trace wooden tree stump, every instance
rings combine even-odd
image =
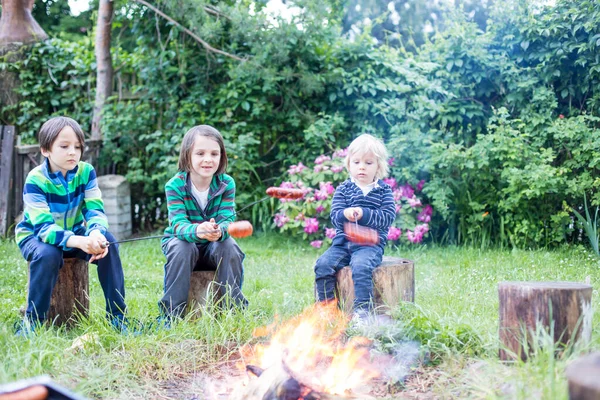
[[[569,400],[600,400],[600,352],[595,352],[577,360],[567,367],[566,372],[568,382]]]
[[[586,284],[571,282],[501,282],[498,287],[499,299],[499,334],[501,345],[499,356],[501,360],[512,360],[517,357],[525,361],[529,355],[523,346],[527,343],[528,349],[532,349],[535,339],[533,335],[540,327],[553,336],[555,344],[565,345],[578,340],[587,342],[591,339],[592,315],[591,302],[592,286]]]
[[[414,302],[415,293],[414,288],[414,263],[410,260],[393,257],[384,256],[381,264],[373,271],[374,297],[374,303],[377,312],[381,313],[397,305],[402,301]],[[350,267],[345,267],[336,274],[336,296],[340,302],[340,306],[346,313],[351,313],[355,296],[354,293],[354,284],[352,278],[352,272]]]
[[[193,271],[191,275],[190,284],[190,288],[188,294],[188,312],[198,313],[208,304],[214,304],[219,301],[221,297],[217,286],[214,281],[215,275],[215,271]]]
[[[47,316],[47,321],[56,325],[71,324],[73,323],[77,315],[87,316],[89,308],[89,285],[88,262],[75,258],[65,258],[63,267],[59,271],[58,279],[52,293],[50,307]],[[28,281],[29,279],[29,263],[28,265]]]

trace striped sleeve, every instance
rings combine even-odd
[[[165,191],[167,202],[168,216],[173,235],[182,240],[193,243],[201,241],[196,234],[196,230],[197,224],[191,222],[187,214],[185,203],[185,185],[180,178],[176,177],[167,182],[165,186]]]
[[[332,223],[335,228],[339,230],[343,230],[343,224],[348,221],[344,214],[344,210],[349,207],[346,197],[345,189],[346,185],[344,183],[338,187],[333,196],[330,214],[330,218]]]
[[[215,220],[220,226],[222,233],[221,237],[218,241],[223,241],[229,238],[228,228],[231,222],[235,221],[235,195],[236,187],[234,179],[228,175],[224,175],[228,181],[225,190],[221,196],[221,202],[218,213]]]
[[[50,209],[47,198],[47,194],[40,185],[36,181],[36,175],[28,177],[25,184],[23,193],[24,213],[28,215],[33,229],[33,234],[43,242],[55,246],[60,247],[65,250],[70,250],[66,245],[68,239],[75,233],[66,230],[57,223]],[[48,186],[47,189],[51,191],[53,186]],[[56,193],[51,192],[47,193],[51,196]]]
[[[376,208],[363,208],[363,216],[359,222],[360,225],[364,225],[387,233],[387,231],[394,221],[396,217],[395,207],[395,203],[391,189],[387,184],[383,188],[383,193],[379,194],[380,198],[380,206]]]
[[[86,180],[83,206],[82,211],[87,226],[86,235],[88,235],[92,230],[97,229],[104,235],[108,229],[108,220],[104,210],[104,204],[101,196],[101,192],[98,186],[97,177],[94,168],[90,166],[89,173]]]

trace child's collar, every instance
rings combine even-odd
[[[377,178],[376,180],[369,184],[365,186],[363,187],[368,188],[373,189],[379,187],[378,180]],[[359,185],[355,180],[353,177],[350,177],[351,182],[360,187],[362,187],[364,186]]]
[[[42,167],[45,173],[49,178],[54,179],[58,179],[62,178],[68,180],[72,176],[77,172],[79,166],[78,164],[71,170],[67,171],[66,177],[63,178],[63,174],[59,171],[55,172],[52,172],[50,168],[49,159],[45,158],[44,162],[42,165]]]

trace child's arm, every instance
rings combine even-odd
[[[108,220],[104,210],[104,204],[101,196],[101,192],[98,186],[96,173],[94,168],[92,167],[89,174],[88,180],[85,187],[85,192],[82,213],[85,220],[87,229],[86,228],[85,236],[89,236],[92,231],[97,230],[103,237],[108,229]]]
[[[178,238],[193,243],[197,243],[199,240],[196,232],[199,225],[191,222],[188,216],[184,201],[185,189],[183,184],[178,185],[178,179],[171,179],[165,186],[165,190],[169,222],[173,230],[173,234]]]
[[[379,230],[383,229],[384,230],[389,229],[396,217],[396,206],[391,189],[386,185],[382,197],[380,207],[375,209],[369,208],[362,208],[363,213],[362,217],[358,220],[358,224],[367,226]]]
[[[60,248],[66,251],[71,250],[67,245],[68,239],[75,234],[71,231],[67,230],[56,224],[47,201],[46,194],[42,188],[32,180],[27,179],[24,189],[23,194],[24,209],[28,216],[31,222],[34,234],[40,241]]]
[[[216,217],[216,223],[218,223],[222,234],[218,240],[221,241],[225,240],[229,237],[228,228],[231,222],[235,221],[235,197],[236,187],[234,179],[228,176],[225,176],[228,180],[226,188],[222,195],[221,202],[218,213]]]
[[[332,223],[335,228],[343,230],[343,226],[345,222],[348,222],[348,220],[344,214],[344,210],[348,208],[346,197],[343,192],[342,187],[341,186],[336,189],[332,201],[330,216]]]

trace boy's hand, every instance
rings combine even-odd
[[[104,258],[108,253],[109,250],[108,245],[108,241],[104,235],[97,228],[89,233],[89,237],[96,241],[97,245],[101,250],[98,252],[91,252],[92,256],[89,261],[90,262]],[[96,246],[93,247],[96,248]]]
[[[351,222],[355,222],[361,219],[363,215],[363,211],[361,207],[349,207],[344,210],[344,216]]]
[[[205,239],[212,242],[217,241],[221,237],[222,233],[220,227],[215,222],[214,218],[211,218],[210,221],[206,221],[198,225],[196,231],[197,236],[202,239]]]
[[[93,235],[90,232],[90,236],[82,236],[74,235],[69,238],[67,242],[67,247],[78,248],[88,254],[91,254],[92,256],[89,261],[90,262],[100,259],[104,257],[108,254],[109,248],[103,248],[102,245],[107,239],[99,232],[98,233],[102,239],[99,240],[97,234]]]

